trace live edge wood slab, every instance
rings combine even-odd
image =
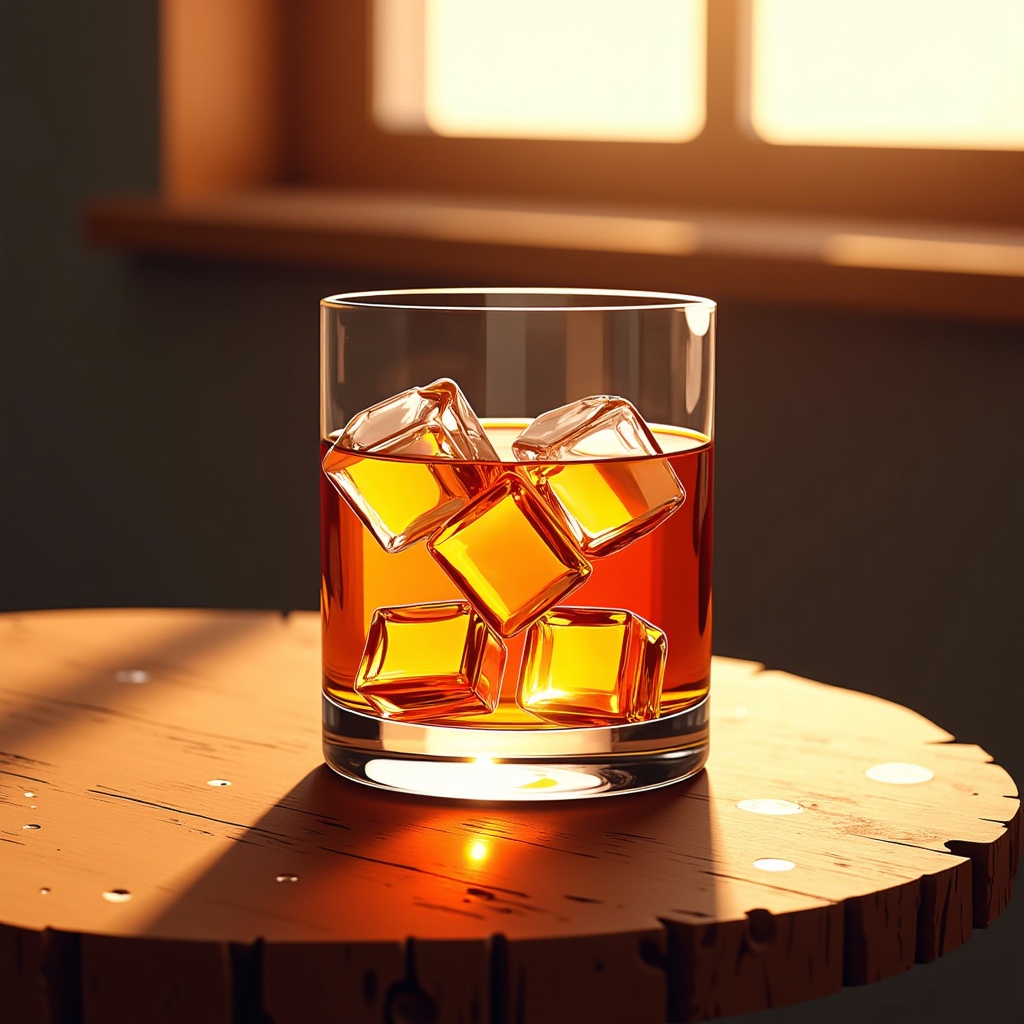
[[[21,612],[0,617],[0,1015],[9,1022],[311,1024],[327,1021],[486,1024],[697,1020],[806,1000],[895,974],[953,949],[998,915],[1008,901],[1019,856],[1019,807],[1013,782],[979,747],[963,745],[912,711],[882,700],[724,658],[714,662],[712,755],[707,771],[693,781],[646,794],[538,806],[486,805],[401,797],[340,780],[321,764],[319,722],[319,627],[316,615],[170,610]],[[894,764],[871,775],[930,779],[899,784],[871,778],[868,769]]]

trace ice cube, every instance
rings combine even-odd
[[[480,614],[501,636],[512,637],[582,584],[591,573],[591,565],[583,558],[547,505],[529,483],[512,473],[504,473],[462,510],[439,533],[428,540],[427,548]]]
[[[433,533],[469,502],[500,469],[496,466],[490,471],[483,465],[451,460],[403,460],[348,451],[336,446],[324,457],[323,471],[387,553],[402,551]]]
[[[499,460],[482,426],[458,385],[452,380],[441,378],[424,387],[410,389],[358,413],[349,421],[338,441],[338,446],[355,451],[393,455],[489,461]]]
[[[498,700],[507,647],[465,600],[379,608],[372,616],[354,687],[382,716],[412,721],[450,715],[484,714],[494,710]]]
[[[535,418],[513,443],[513,452],[518,460],[558,462],[660,454],[661,449],[643,419],[632,404],[623,398],[612,396],[591,396],[546,412]]]
[[[386,551],[398,552],[436,531],[499,472],[465,460],[497,463],[498,457],[464,395],[454,382],[443,378],[423,388],[413,388],[355,415],[322,461],[324,472]]]
[[[541,463],[529,471],[530,478],[561,519],[583,551],[589,555],[605,555],[619,549],[653,529],[685,501],[685,491],[651,431],[630,402],[611,396],[592,396],[540,415],[513,443],[512,449],[518,461]]]
[[[516,693],[519,707],[548,723],[565,726],[601,726],[643,721],[658,717],[667,653],[666,634],[632,612],[618,609],[558,607],[545,614],[528,630]]]

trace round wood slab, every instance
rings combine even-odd
[[[714,664],[712,754],[707,771],[694,780],[650,793],[543,805],[487,805],[398,796],[343,781],[321,765],[319,619],[312,613],[125,610],[15,613],[0,616],[0,1017],[19,1022],[274,1024],[389,1021],[393,1024],[694,1020],[782,1005],[890,976],[956,947],[999,914],[1009,898],[1019,854],[1019,807],[1013,782],[980,748],[963,744],[910,710],[876,698],[722,658]]]

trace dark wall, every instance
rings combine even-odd
[[[0,370],[0,608],[139,604],[314,609],[317,598],[317,301],[322,295],[361,286],[433,283],[428,271],[404,282],[361,275],[130,258],[86,246],[79,229],[82,204],[96,193],[157,187],[156,2],[133,0],[89,4],[1,1],[3,127]],[[1024,331],[1022,327],[725,304],[720,318],[715,650],[906,703],[968,742],[980,743],[1019,780],[1024,778],[1022,625],[1024,413]],[[1019,1005],[1019,971],[1024,950],[1024,900],[1019,899],[994,927],[936,965],[820,1003],[766,1015],[758,1021],[804,1021],[997,1020]]]

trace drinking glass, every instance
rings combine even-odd
[[[705,298],[667,293],[590,290],[466,288],[335,294],[321,303],[321,587],[324,751],[327,763],[342,776],[385,789],[442,797],[490,801],[586,798],[663,786],[697,773],[707,760],[710,674],[715,303]]]

